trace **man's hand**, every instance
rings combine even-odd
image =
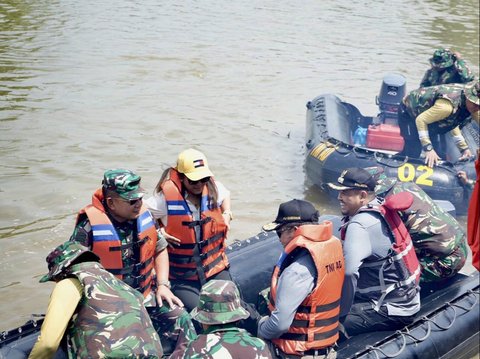
[[[174,308],[175,306],[184,307],[183,303],[179,298],[175,296],[167,286],[163,285],[159,285],[157,288],[156,295],[157,304],[160,308],[163,304],[163,300],[165,300],[168,304],[170,308]]]
[[[437,154],[435,150],[433,148],[432,150],[425,152],[425,164],[430,167],[433,168],[434,165],[438,165],[438,164],[441,159]]]
[[[473,155],[472,154],[470,150],[471,149],[467,149],[463,151],[461,157],[457,160],[461,161],[470,159]]]
[[[160,227],[160,232],[164,237],[167,241],[170,247],[171,245],[172,249],[173,247],[177,247],[180,245],[181,241],[181,240],[167,233],[164,227],[162,227],[161,229]]]

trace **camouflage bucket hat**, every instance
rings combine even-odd
[[[115,192],[124,199],[129,200],[134,200],[143,197],[145,193],[144,189],[140,187],[141,177],[133,172],[129,170],[121,169],[112,169],[106,171],[103,178],[102,185],[104,189],[111,190]]]
[[[468,100],[478,106],[480,105],[480,97],[479,99],[480,93],[480,81],[475,81],[477,82],[472,82],[467,84],[464,91],[467,99]]]
[[[454,56],[452,52],[450,50],[446,49],[437,49],[433,54],[432,58],[429,59],[431,65],[436,68],[440,69],[444,69],[449,67],[453,65],[454,63]]]
[[[209,325],[223,324],[238,321],[247,318],[250,314],[241,306],[239,290],[232,281],[224,280],[211,280],[203,286],[200,293],[198,306],[191,311],[191,317],[201,323]]]
[[[45,258],[48,266],[49,272],[40,279],[41,283],[53,280],[58,276],[76,260],[81,256],[85,255],[84,261],[100,261],[99,257],[89,250],[87,247],[83,246],[76,242],[67,241],[56,248]]]

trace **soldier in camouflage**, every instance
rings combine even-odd
[[[405,140],[404,148],[400,155],[412,157],[425,157],[425,162],[428,166],[432,167],[441,161],[437,151],[444,157],[437,143],[433,144],[429,135],[442,135],[449,132],[462,155],[458,160],[464,160],[473,156],[462,134],[460,129],[473,118],[478,122],[479,114],[479,97],[480,85],[478,80],[465,85],[459,84],[440,85],[432,87],[422,88],[412,91],[404,98],[399,111],[399,124],[401,133]]]
[[[122,279],[125,283],[138,290],[145,296],[144,303],[148,310],[154,325],[162,339],[169,338],[163,343],[173,347],[180,332],[184,332],[185,336],[192,338],[196,336],[196,332],[188,312],[184,310],[182,301],[171,292],[169,278],[169,260],[166,248],[168,244],[164,237],[155,230],[155,222],[142,202],[145,191],[140,185],[141,177],[132,171],[124,169],[112,169],[105,171],[102,186],[92,195],[92,203],[79,212],[75,228],[70,240],[82,244],[101,257],[100,261],[105,268]],[[102,216],[107,218],[106,223],[101,225],[92,225],[92,210],[96,211],[96,216]],[[120,250],[121,261],[115,265],[121,265],[121,269],[111,269],[113,259]],[[150,224],[147,240],[142,239],[140,234],[142,227],[146,227],[145,222]],[[152,248],[149,252],[153,255],[149,258],[142,252],[143,246],[150,243]],[[113,247],[98,251],[98,248],[106,242],[111,242]],[[154,275],[146,274],[147,267]],[[172,351],[168,348],[164,348],[166,352]],[[109,235],[107,239],[106,231]]]
[[[206,358],[217,359],[240,359],[249,358],[253,359],[272,358],[269,348],[264,341],[251,335],[244,329],[238,328],[238,322],[248,317],[249,313],[241,306],[240,295],[237,287],[232,281],[224,280],[210,280],[201,289],[198,306],[191,313],[193,318],[202,324],[205,333],[200,335],[194,341],[180,340],[174,352],[170,358],[174,359],[187,358],[192,359],[196,358],[201,359]]]
[[[432,58],[430,58],[431,69],[427,70],[420,84],[420,87],[427,87],[453,83],[467,83],[475,79],[474,73],[468,66],[464,60],[460,58],[460,55],[448,49],[441,48],[434,51]]]
[[[56,284],[51,296],[46,316],[41,329],[41,333],[29,357],[30,359],[54,357],[55,353],[64,334],[66,334],[68,358],[125,358],[129,357],[142,358],[161,358],[163,353],[160,339],[143,304],[143,296],[138,292],[105,270],[99,262],[99,258],[85,247],[77,243],[68,241],[51,252],[47,258],[49,271],[39,282],[54,281]]]
[[[458,273],[465,263],[467,256],[467,246],[465,233],[454,218],[437,204],[416,184],[412,182],[401,182],[393,178],[387,178],[380,167],[366,169],[376,176],[377,184],[375,191],[378,197],[385,198],[391,195],[402,192],[408,192],[413,195],[414,201],[410,208],[400,213],[403,221],[411,236],[420,263],[422,267],[421,282],[436,282],[447,279]]]

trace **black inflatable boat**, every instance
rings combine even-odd
[[[438,136],[430,138],[438,145],[438,152],[444,161],[433,169],[426,166],[423,159],[395,156],[405,146],[398,125],[398,107],[405,91],[403,77],[392,74],[385,76],[377,103],[379,104],[380,112],[378,116],[363,116],[354,105],[341,101],[337,96],[330,94],[320,95],[307,103],[306,128],[306,154],[305,169],[308,179],[334,197],[338,194],[325,185],[329,182],[335,182],[343,170],[349,167],[361,167],[382,166],[387,177],[393,177],[405,182],[415,182],[431,197],[435,200],[449,201],[453,204],[458,214],[466,214],[470,191],[461,185],[456,173],[461,170],[466,171],[468,178],[475,179],[474,159],[464,162],[457,161],[461,155],[450,136]],[[472,153],[476,153],[479,146],[479,128],[477,123],[471,122],[461,129]]]
[[[422,308],[413,324],[399,331],[369,333],[353,337],[340,344],[338,350],[338,358],[471,358],[479,352],[479,308],[480,286],[478,272],[473,275],[459,274],[446,283],[422,288]],[[232,244],[228,250],[232,276],[240,288],[245,301],[256,305],[259,291],[269,286],[272,270],[283,250],[275,233],[262,233],[255,236]],[[43,318],[38,316],[21,327],[0,333],[0,358],[22,359],[27,357],[36,340]],[[334,224],[334,228],[339,228],[341,218],[332,216],[323,216],[321,220],[330,219]],[[56,358],[64,358],[65,354],[59,349]]]

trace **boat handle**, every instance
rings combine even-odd
[[[408,156],[405,157],[404,160],[397,165],[394,165],[390,163],[384,162],[383,163],[383,158],[378,155],[378,152],[374,152],[374,157],[377,162],[384,165],[391,167],[398,168],[402,166],[408,162]],[[395,159],[394,161],[396,161]]]
[[[354,146],[351,151],[354,153],[357,158],[366,158],[368,157],[368,153],[360,154],[357,150],[360,148],[356,146]]]
[[[369,349],[373,350],[376,356],[376,358],[379,358],[377,353],[374,351],[378,351],[377,350],[383,354],[384,356],[385,357],[390,358],[394,358],[396,357],[403,352],[406,346],[407,340],[403,332],[399,331],[398,331],[395,333],[401,335],[403,342],[401,347],[398,352],[392,354],[388,354],[380,348],[378,347],[367,345],[366,348]]]

